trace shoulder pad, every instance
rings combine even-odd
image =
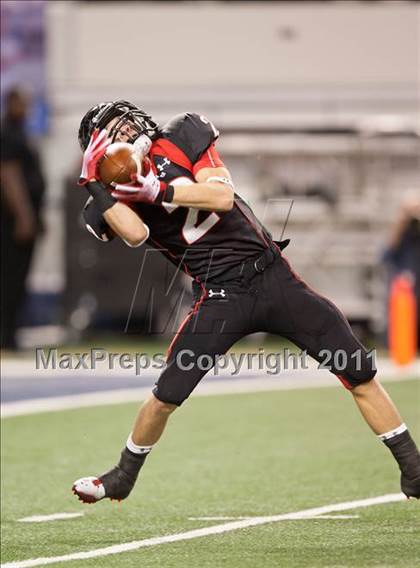
[[[219,136],[219,132],[209,120],[205,116],[192,113],[185,113],[174,116],[162,129],[161,132],[162,137],[172,142],[182,150],[193,164],[198,160],[203,153]]]

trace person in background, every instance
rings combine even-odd
[[[25,125],[30,101],[27,95],[19,88],[13,88],[5,95],[1,129],[1,157],[0,178],[2,211],[1,216],[1,249],[2,254],[1,269],[1,348],[6,349],[17,349],[16,330],[19,313],[25,299],[26,282],[36,241],[41,232],[41,222],[40,215],[45,185],[45,181],[37,149],[31,144],[25,131]]]
[[[417,344],[420,348],[420,198],[415,195],[403,201],[398,218],[392,228],[389,245],[384,255],[384,260],[389,267],[390,271],[390,281],[399,274],[406,272],[410,274],[413,279],[413,288],[417,304]]]

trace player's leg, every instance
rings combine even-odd
[[[390,450],[398,464],[401,472],[401,489],[407,496],[420,498],[420,454],[417,447],[393,402],[383,387],[376,378],[371,378],[369,369],[364,371],[351,365],[344,369],[337,369],[332,365],[331,371],[338,376],[347,389],[351,392],[354,400],[366,422],[378,437]],[[298,344],[320,362],[319,352],[320,342],[322,342],[322,349],[329,349],[333,353],[340,349],[347,353],[347,357],[351,357],[353,353],[360,353],[363,358],[367,357],[367,353],[364,348],[359,346],[356,338],[342,321],[339,313],[337,319],[338,323],[331,328],[330,332],[317,338],[303,338],[299,333],[299,338],[291,336],[291,340]],[[338,340],[340,346],[335,348]]]
[[[353,387],[351,393],[361,413],[373,431],[389,448],[399,465],[401,472],[401,488],[407,497],[415,497],[420,498],[420,454],[416,445],[393,402],[383,387],[376,379],[372,380]]]
[[[386,391],[375,377],[371,380],[353,387],[350,391],[362,415],[375,434],[380,435],[386,432],[397,429],[402,423],[402,419],[396,407]]]
[[[242,306],[244,296],[231,293],[226,303],[220,298],[203,301],[198,309],[194,307],[185,321],[169,349],[167,365],[156,384],[152,395],[141,407],[135,420],[132,433],[128,436],[127,445],[123,450],[118,464],[110,470],[98,477],[83,478],[75,482],[73,490],[82,501],[95,502],[105,497],[116,499],[123,499],[128,496],[148,455],[161,436],[171,413],[186,400],[200,380],[214,364],[217,355],[222,355],[239,339],[248,332],[248,310]]]
[[[401,472],[401,486],[404,493],[408,496],[420,497],[420,454],[401,417],[392,401],[384,389],[375,378],[374,360],[354,335],[346,319],[334,304],[312,290],[290,270],[287,262],[283,258],[281,263],[277,263],[276,271],[277,287],[280,279],[284,304],[280,312],[282,317],[277,325],[272,326],[280,333],[284,334],[297,345],[336,374],[352,395],[362,415],[370,427],[389,448],[399,465]]]
[[[136,417],[131,435],[131,439],[134,444],[140,446],[145,446],[150,447],[156,444],[162,435],[169,417],[178,406],[174,404],[163,402],[157,399],[153,393],[141,407]]]
[[[135,484],[140,471],[148,455],[163,433],[170,414],[178,407],[173,404],[163,403],[153,395],[142,405],[136,417],[132,433],[128,437],[125,448],[122,450],[118,464],[97,478],[84,478],[75,483],[73,490],[82,501],[94,502],[105,497],[120,500],[124,499],[128,496]]]

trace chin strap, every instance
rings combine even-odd
[[[142,134],[134,141],[133,145],[135,149],[135,151],[141,161],[147,154],[148,154],[152,145],[152,141],[151,141],[150,137],[145,134]]]

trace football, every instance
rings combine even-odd
[[[134,145],[122,142],[117,142],[110,145],[98,166],[98,173],[101,180],[105,185],[109,186],[116,183],[124,184],[132,182],[131,176],[140,172],[141,164],[136,155]]]

